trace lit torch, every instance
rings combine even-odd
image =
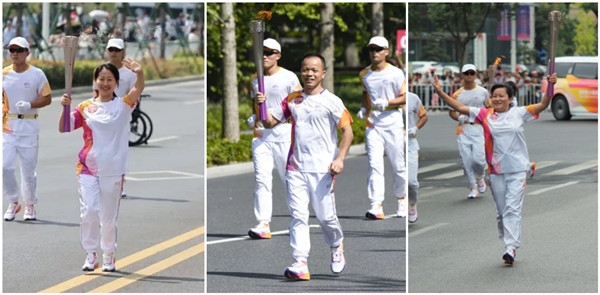
[[[78,37],[74,36],[65,36],[63,39],[64,61],[65,63],[65,94],[71,95],[73,75],[74,64],[76,55],[78,48]],[[66,132],[70,131],[70,105],[65,105],[63,113],[63,130]]]
[[[558,37],[558,32],[559,24],[561,20],[561,12],[557,11],[553,11],[549,13],[550,28],[549,61],[548,74],[551,75],[554,73],[557,39]],[[551,98],[553,97],[554,89],[554,84],[548,83],[546,95]]]
[[[250,22],[249,25],[253,43],[253,53],[257,72],[258,92],[265,94],[264,93],[264,84],[263,61],[263,46],[265,26],[265,21],[270,20],[272,13],[269,11],[259,11],[257,15],[257,19]],[[259,103],[259,116],[261,120],[267,120],[267,112],[265,103]]]

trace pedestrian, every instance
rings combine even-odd
[[[7,96],[5,108],[3,108],[3,143],[2,147],[3,163],[3,196],[9,200],[9,204],[4,216],[4,220],[9,221],[14,220],[16,214],[22,209],[18,201],[21,195],[25,206],[23,220],[37,220],[35,206],[39,202],[36,190],[37,180],[36,170],[39,144],[39,134],[38,109],[51,104],[51,89],[46,76],[42,70],[27,63],[27,58],[30,54],[28,41],[22,37],[15,37],[9,42],[8,49],[12,63],[3,69],[2,78],[3,95]],[[21,188],[18,187],[16,176],[17,160],[20,162]]]
[[[108,40],[105,52],[109,63],[113,64],[119,71],[119,80],[114,91],[117,97],[123,97],[131,91],[135,85],[137,77],[137,75],[128,68],[124,66],[123,61],[125,58],[125,47],[123,39],[117,38],[112,38]],[[94,96],[98,95],[98,88],[95,80],[93,83]],[[121,194],[122,197],[126,197],[127,195],[124,189]],[[138,101],[139,104],[142,101]]]
[[[507,81],[509,82],[504,83],[511,88],[513,95],[510,107],[517,107],[518,105],[518,95],[519,89],[516,83],[512,81]],[[530,168],[528,171],[528,173],[532,178],[535,174],[536,162],[530,162],[529,166]]]
[[[497,214],[497,225],[500,239],[504,241],[505,251],[502,257],[505,263],[512,265],[521,242],[521,212],[524,196],[529,161],[523,126],[527,122],[538,118],[540,113],[548,107],[550,99],[546,94],[540,103],[517,107],[510,107],[513,94],[511,87],[505,84],[497,84],[492,86],[491,93],[492,106],[488,108],[470,107],[451,98],[442,91],[439,85],[439,81],[434,81],[434,87],[444,101],[455,110],[469,117],[469,121],[477,122],[483,125],[486,141],[486,159],[489,167],[491,191],[496,204]],[[557,80],[555,73],[547,79],[554,84]]]
[[[288,205],[292,219],[290,226],[290,244],[293,250],[292,257],[295,261],[291,267],[286,268],[284,274],[287,279],[310,280],[307,262],[311,245],[308,221],[309,217],[308,203],[311,203],[324,235],[325,241],[331,248],[331,270],[335,275],[340,273],[345,269],[346,261],[344,254],[343,231],[336,212],[334,188],[335,178],[344,170],[344,162],[353,138],[351,116],[340,98],[327,90],[321,84],[326,72],[325,60],[320,54],[307,54],[301,61],[301,78],[305,88],[289,95],[282,101],[279,107],[268,110],[268,119],[262,121],[265,128],[271,128],[288,119],[292,119],[292,144],[288,156],[286,177],[288,193]],[[257,93],[257,103],[264,103],[266,96],[261,93]],[[336,127],[341,130],[341,138],[338,149],[338,138]]]
[[[474,199],[478,197],[480,193],[485,193],[487,189],[485,178],[486,163],[485,158],[483,130],[481,124],[467,121],[468,116],[462,116],[457,110],[449,109],[449,116],[459,122],[456,129],[458,149],[467,185],[469,192],[467,196],[468,199]],[[473,107],[484,108],[488,100],[488,90],[476,84],[475,79],[477,72],[476,67],[472,64],[465,64],[462,68],[462,87],[452,94],[452,98],[464,105]]]
[[[409,223],[414,223],[418,220],[417,201],[418,201],[419,183],[417,177],[418,172],[419,146],[417,139],[416,139],[418,131],[425,125],[428,119],[427,113],[419,97],[415,94],[411,92],[407,92],[407,116],[408,126],[407,130],[408,138],[408,190],[409,204],[408,219]]]
[[[100,244],[103,254],[103,260],[102,271],[115,271],[115,256],[117,237],[117,219],[124,176],[127,168],[128,156],[129,124],[131,120],[131,114],[137,103],[145,85],[142,65],[127,58],[122,64],[137,75],[135,86],[125,96],[119,97],[115,92],[120,77],[118,68],[109,62],[99,66],[94,70],[93,77],[98,88],[97,95],[80,103],[68,115],[63,111],[60,116],[59,129],[61,133],[83,128],[84,147],[78,154],[78,162],[76,168],[79,190],[81,220],[80,227],[80,236],[82,247],[87,253],[82,271],[93,271],[97,266],[97,257],[96,250]],[[72,130],[63,130],[63,117],[69,115]],[[64,94],[61,100],[63,106],[71,104],[72,100],[68,94]]]
[[[270,225],[272,214],[272,206],[273,202],[272,195],[273,168],[275,167],[281,180],[285,187],[285,177],[287,157],[290,149],[291,137],[291,124],[286,121],[282,121],[271,128],[265,129],[257,119],[254,113],[247,121],[248,125],[253,128],[254,136],[252,143],[252,151],[255,181],[254,198],[254,213],[258,224],[254,227],[249,229],[248,234],[253,239],[266,239],[271,238]],[[281,57],[281,46],[275,39],[270,38],[263,40],[263,50],[264,94],[268,97],[265,108],[269,109],[278,107],[289,94],[302,88],[296,74],[278,65],[278,61]],[[251,96],[255,99],[258,92],[258,79],[253,79]],[[253,112],[258,113],[258,108],[256,104]]]
[[[398,68],[386,62],[386,57],[389,53],[389,43],[383,36],[372,37],[367,46],[372,64],[362,70],[359,75],[363,87],[362,106],[357,115],[359,119],[366,119],[366,145],[369,168],[367,180],[367,193],[371,208],[365,212],[366,218],[375,220],[384,218],[384,212],[382,206],[385,194],[384,163],[384,153],[386,153],[391,164],[394,187],[393,191],[398,203],[397,217],[406,217],[407,213],[406,198],[406,171],[404,154],[405,146],[405,141],[403,129],[405,125],[401,105],[405,103],[407,87],[404,73]]]

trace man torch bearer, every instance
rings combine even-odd
[[[556,47],[557,43],[558,33],[559,24],[561,20],[561,12],[557,11],[553,11],[549,13],[550,29],[549,67],[548,67],[550,75],[554,73],[556,52]],[[553,97],[554,89],[554,83],[548,83],[547,91],[546,95],[551,98]]]
[[[264,93],[264,77],[262,60],[263,54],[263,45],[265,26],[265,21],[271,19],[271,12],[267,11],[259,11],[257,18],[257,20],[250,21],[249,25],[253,43],[253,54],[256,66],[257,72],[258,90],[260,93]],[[262,121],[267,119],[266,105],[262,102],[259,106],[259,117]]]
[[[66,36],[63,40],[63,45],[65,65],[65,93],[70,96],[72,88],[73,73],[75,58],[77,52],[78,46],[78,37],[74,36]],[[63,123],[63,130],[70,131],[70,117],[64,115],[62,125]],[[70,105],[64,105],[64,113],[69,115],[70,111]]]

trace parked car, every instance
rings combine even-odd
[[[558,80],[554,87],[554,93],[551,99],[551,110],[556,120],[569,120],[572,116],[583,115],[591,115],[597,118],[598,108],[598,56],[573,56],[571,57],[559,57],[555,58],[555,70]],[[547,82],[545,79],[542,88],[546,89]]]
[[[433,61],[412,61],[414,62],[409,62],[409,72],[412,73],[417,73],[424,74],[425,72],[429,72],[433,69],[436,73],[437,74],[441,74],[443,69],[443,67],[439,62]]]

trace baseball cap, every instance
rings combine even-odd
[[[389,48],[389,44],[386,38],[385,38],[381,36],[377,36],[371,38],[367,46],[374,45],[385,48]]]
[[[113,39],[109,39],[108,43],[106,48],[115,47],[119,49],[123,49],[124,47],[124,42],[122,39],[116,38],[111,38]]]
[[[276,50],[281,53],[281,45],[274,39],[270,38],[263,40],[263,46],[273,50]]]
[[[461,73],[464,73],[468,71],[469,70],[477,71],[476,67],[474,66],[476,65],[470,64],[466,64],[464,65],[463,65]]]
[[[19,46],[20,47],[25,48],[29,50],[29,44],[27,40],[25,38],[21,37],[16,37],[12,39],[11,40],[8,46],[9,47],[13,45]]]

